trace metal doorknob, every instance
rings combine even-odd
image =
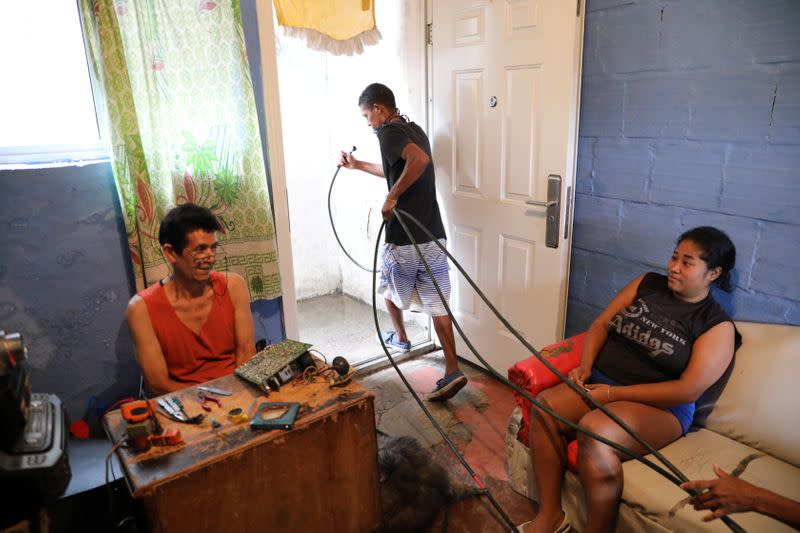
[[[547,181],[547,201],[543,201],[530,199],[525,201],[526,205],[546,208],[545,239],[545,246],[552,248],[557,248],[559,244],[560,210],[561,188],[562,179],[560,175],[550,174]]]
[[[558,202],[556,201],[545,201],[531,200],[527,200],[526,199],[525,204],[530,205],[541,207],[550,207],[558,204]]]

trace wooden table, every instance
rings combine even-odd
[[[144,453],[135,454],[122,447],[117,452],[133,497],[142,499],[151,521],[152,530],[161,532],[206,531],[289,531],[364,532],[374,530],[380,523],[379,483],[373,395],[354,383],[342,388],[331,389],[321,380],[314,384],[287,385],[267,399],[254,387],[232,375],[210,381],[206,385],[233,391],[233,396],[221,397],[222,407],[212,404],[212,416],[223,425],[212,431],[207,415],[200,425],[177,423],[159,414],[159,420],[165,428],[179,427],[186,444],[173,447],[155,447]],[[225,415],[234,407],[248,408],[256,397],[261,401],[293,401],[308,405],[311,410],[297,417],[293,430],[256,431],[248,423],[234,424]],[[104,417],[105,430],[115,444],[124,436],[125,426],[118,409]],[[196,388],[192,387],[172,394],[179,397],[190,416],[201,412]]]

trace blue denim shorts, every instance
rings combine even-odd
[[[691,425],[695,411],[695,402],[691,402],[685,404],[664,408],[666,410],[672,413],[678,420],[682,428],[683,436],[687,433]],[[604,384],[612,386],[620,386],[620,384],[607,376],[595,368],[592,368],[591,375],[587,383],[595,383]]]

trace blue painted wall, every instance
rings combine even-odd
[[[82,416],[90,398],[96,395],[100,405],[107,405],[125,396],[137,394],[140,373],[134,358],[131,338],[124,320],[125,308],[134,288],[121,212],[109,163],[98,163],[85,166],[29,170],[0,170],[0,330],[23,333],[29,352],[28,366],[34,391],[56,393],[65,404],[73,420]],[[265,338],[271,343],[283,339],[280,299],[254,301],[252,306],[257,338]]]
[[[587,0],[578,165],[567,334],[583,331],[622,286],[646,270],[663,271],[680,232],[699,225],[714,225],[729,233],[738,251],[733,294],[714,292],[735,319],[800,325],[800,65],[800,4],[794,0]]]
[[[136,391],[139,377],[129,333],[124,323],[124,309],[133,291],[129,259],[119,204],[113,182],[110,163],[99,163],[85,166],[30,170],[0,171],[0,325],[1,329],[23,333],[29,352],[28,366],[34,391],[56,393],[65,403],[73,419],[82,416],[90,396],[98,396],[102,402],[109,402]]]

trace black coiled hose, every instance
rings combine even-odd
[[[606,407],[599,403],[559,371],[529,343],[522,336],[495,307],[470,277],[460,264],[421,222],[405,211],[395,208],[393,213],[412,243],[434,285],[439,296],[453,324],[470,350],[492,376],[529,400],[536,407],[567,426],[620,452],[646,465],[676,485],[689,480],[684,474],[656,449]],[[640,454],[588,430],[558,414],[500,374],[483,358],[468,339],[454,315],[403,217],[415,223],[446,255],[484,302],[512,335],[554,374],[593,407],[599,409],[666,466],[669,472]],[[416,393],[391,355],[382,337],[377,311],[377,262],[381,239],[386,222],[381,225],[376,240],[372,269],[363,266],[348,253],[338,236],[333,220],[331,206],[331,195],[336,178],[341,167],[337,167],[332,179],[328,194],[328,209],[331,226],[338,244],[347,257],[361,269],[373,274],[372,293],[373,314],[376,330],[385,354],[402,381],[433,426],[440,433],[447,445],[497,511],[514,532],[518,532],[516,526],[475,472],[466,461]],[[728,516],[721,516],[721,520],[735,533],[745,533],[744,529]],[[701,492],[690,488],[687,493],[696,496]]]

